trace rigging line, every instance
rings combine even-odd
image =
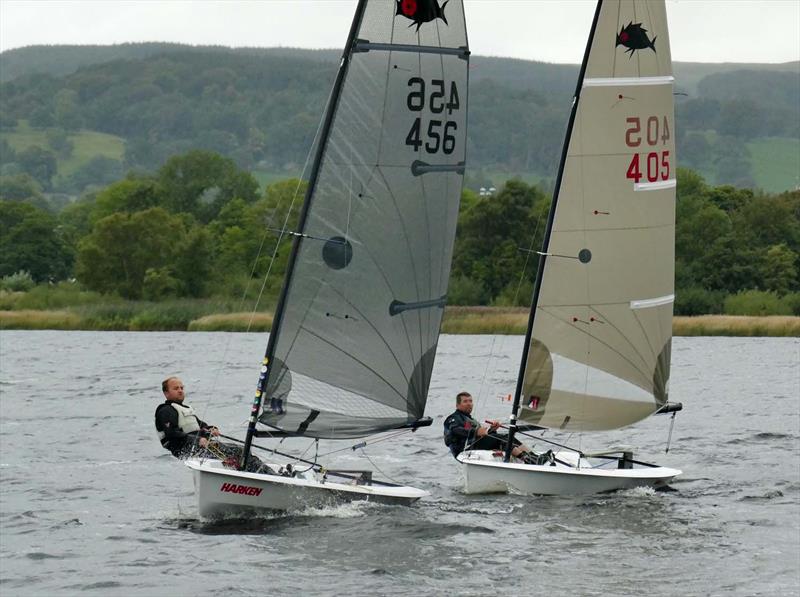
[[[619,53],[615,50],[613,53],[612,68],[612,73],[616,74],[617,70],[616,69],[616,64]],[[616,23],[620,23],[621,9],[621,3],[617,3],[617,8]],[[615,25],[614,33],[617,33]],[[634,17],[635,15],[635,4],[634,6]]]
[[[385,128],[383,125],[385,122],[389,91],[389,85],[390,75],[392,71],[391,64],[394,54],[391,50],[388,53],[384,87],[383,102],[381,111],[379,136],[377,150],[378,148],[377,161],[381,161],[384,133]],[[389,41],[390,45],[394,43],[395,26],[392,26]]]
[[[370,463],[378,472],[390,481],[398,485],[402,485],[402,482],[396,480],[388,475],[372,460],[364,449],[361,449],[360,452]]]
[[[405,430],[398,431],[370,441],[366,441],[350,446],[330,451],[325,453],[319,454],[320,457],[324,457],[344,451],[353,451],[359,448],[365,447],[368,445],[373,445],[385,441],[389,439],[393,439],[402,435],[413,432],[411,429],[403,429]]]
[[[488,356],[479,388],[478,396],[479,400],[479,407],[481,404],[484,398],[488,398],[488,390],[486,396],[484,396],[485,383],[489,368],[494,356],[494,347],[496,343],[497,338],[497,334],[492,334],[492,342]]]
[[[438,288],[448,288],[449,276],[445,278],[444,273],[448,268],[452,259],[452,253],[449,260],[443,258],[445,252],[446,239],[444,234],[439,234],[440,248],[438,254],[440,258],[440,265],[438,279]],[[431,324],[433,313],[430,309],[427,314],[428,323],[427,328],[427,345],[431,344],[431,333],[437,337],[433,340],[434,351],[438,343],[438,338],[444,318],[444,308],[437,328],[433,330]],[[434,269],[430,267],[429,276],[429,292],[431,296],[445,293],[433,293],[434,279]],[[450,178],[446,173],[443,178],[444,186],[443,198],[449,197],[449,188]],[[444,54],[439,54],[441,80],[445,81],[445,61]],[[438,44],[442,47],[441,31],[437,21],[435,31]],[[434,263],[432,252],[433,247],[430,241],[430,229],[428,229],[429,245],[429,264]],[[425,177],[421,175],[420,180],[425,193]],[[427,206],[432,204],[426,201],[426,221],[429,221],[429,215],[427,211]],[[443,201],[444,211],[447,216],[447,202]],[[429,385],[432,374],[432,368],[427,379]],[[451,252],[454,244],[454,234],[451,241]],[[420,53],[419,58],[421,62],[422,55]],[[457,199],[460,205],[460,195]],[[447,222],[446,216],[442,221]]]
[[[408,243],[409,255],[411,260],[417,296],[421,296],[419,289],[419,281],[417,275],[413,254],[409,240],[408,235],[404,234],[407,245]],[[418,330],[419,352],[420,356],[424,355],[423,346],[423,331],[422,320],[423,314],[417,312],[416,319]],[[430,237],[430,225],[426,204],[423,210],[425,221],[425,229],[427,237],[428,255],[429,255],[428,264],[432,263],[430,258],[431,254]],[[422,53],[417,54],[418,63],[417,68],[421,79],[422,77],[423,68],[422,61]],[[425,197],[425,185],[424,176],[420,176],[419,181],[423,197]],[[417,42],[421,46],[419,27],[416,32]],[[430,290],[430,272],[429,274],[429,292]]]
[[[282,231],[277,240],[258,296],[256,300],[247,325],[246,332],[251,330],[252,324],[277,255],[278,250],[288,223],[288,220],[298,196],[302,183],[302,178],[308,167],[312,151],[309,151],[307,155],[299,178],[290,202],[286,217],[283,224]],[[239,311],[243,307],[268,235],[281,206],[282,199],[278,201],[270,216],[260,242],[259,247],[239,303]],[[233,336],[229,333],[224,346],[220,364],[216,371],[211,387],[211,395],[216,397],[216,389],[221,372],[227,365],[227,356]],[[312,143],[312,150],[319,138],[323,120],[320,118]],[[208,401],[202,413],[204,419],[211,401]],[[328,103],[333,92],[329,91]]]
[[[252,266],[251,271],[239,302],[238,311],[240,311],[244,305],[248,293],[268,234],[272,230],[269,226],[263,232],[257,253]],[[210,390],[211,396],[216,396],[216,390],[220,375],[223,369],[227,367],[227,356],[233,336],[228,334],[224,345],[222,354],[219,365],[216,369]],[[255,313],[254,309],[248,321],[246,332],[250,332]],[[271,225],[280,204],[278,204],[272,212],[269,223]],[[211,401],[206,403],[201,414],[204,419]],[[299,181],[293,196],[296,197],[301,183]],[[273,261],[275,257],[273,253]]]

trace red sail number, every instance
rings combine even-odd
[[[629,164],[626,174],[626,178],[632,179],[634,183],[638,183],[644,175],[649,182],[655,182],[659,180],[668,180],[670,175],[670,165],[669,158],[670,152],[666,150],[662,152],[649,152],[646,157],[645,166],[646,170],[643,174],[642,169],[640,154],[634,154]]]

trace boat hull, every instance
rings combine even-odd
[[[193,473],[200,517],[233,516],[260,512],[302,510],[306,508],[333,506],[356,501],[365,501],[397,505],[408,505],[427,495],[425,491],[411,487],[375,484],[367,485],[351,485],[327,480],[323,482],[312,471],[292,477],[249,473],[226,468],[218,461],[189,459],[185,463]]]
[[[535,465],[511,462],[507,463],[490,451],[476,450],[461,453],[458,458],[462,465],[465,483],[465,493],[471,494],[492,493],[511,493],[541,495],[577,495],[601,493],[640,487],[660,488],[667,485],[672,479],[681,474],[680,470],[663,467],[640,467],[629,469],[604,469],[587,466],[578,468],[562,464],[550,465]],[[556,457],[567,462],[571,460],[578,464],[571,454],[557,453]]]

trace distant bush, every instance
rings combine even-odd
[[[22,310],[57,310],[75,306],[101,303],[120,300],[119,298],[106,296],[93,292],[84,290],[79,284],[73,282],[66,281],[56,284],[41,284],[31,289],[18,299],[14,308]]]
[[[132,317],[129,329],[134,331],[139,330],[161,330],[165,331],[176,330],[187,330],[191,321],[215,312],[219,307],[211,302],[190,300],[175,300],[158,303],[152,303]]]
[[[725,299],[724,308],[725,314],[732,315],[745,315],[754,316],[777,315],[790,315],[792,311],[787,301],[781,299],[777,293],[773,292],[753,290],[745,290],[734,295],[730,295]]]
[[[523,280],[522,283],[515,281],[508,284],[491,302],[492,306],[504,307],[519,306],[528,306],[531,304],[533,292],[533,282],[529,280]]]
[[[34,287],[35,283],[29,272],[22,270],[12,274],[0,278],[0,290],[4,290],[14,292],[27,291]]]
[[[479,280],[462,276],[455,276],[450,279],[447,297],[447,303],[450,305],[461,305],[468,306],[485,304],[488,298],[488,293]]]
[[[697,287],[678,289],[676,292],[675,307],[674,311],[676,315],[693,316],[705,314],[713,314],[722,313],[725,297],[724,292],[718,291],[713,291]]]
[[[792,315],[800,316],[800,292],[797,292],[788,294],[782,297],[782,301],[789,309]]]

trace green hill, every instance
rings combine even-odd
[[[19,164],[19,152],[33,145],[56,156],[57,174],[39,168],[42,188],[76,194],[91,185],[109,182],[123,169],[156,170],[172,155],[199,148],[229,156],[240,166],[256,173],[262,182],[298,174],[305,161],[333,79],[338,50],[322,50],[198,47],[154,43],[111,46],[34,46],[0,53],[0,173],[12,174],[27,170]],[[776,192],[797,186],[797,145],[800,140],[800,62],[775,65],[675,63],[675,73],[680,91],[675,111],[679,164],[699,171],[715,183],[764,188]],[[553,180],[578,70],[576,66],[477,56],[472,57],[470,75],[469,184],[476,188],[518,176],[528,181]]]
[[[69,176],[96,156],[102,156],[110,159],[122,161],[124,154],[124,139],[113,135],[91,131],[81,130],[68,134],[68,139],[74,144],[74,148],[69,157],[57,158],[59,175]],[[39,128],[35,129],[30,127],[27,121],[21,121],[14,131],[3,131],[3,137],[17,153],[33,146],[48,147],[47,135],[48,129]]]

